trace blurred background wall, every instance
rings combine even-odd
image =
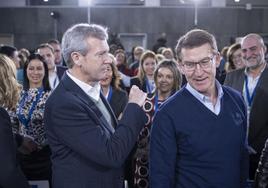
[[[11,43],[18,48],[24,47],[33,50],[39,43],[43,43],[52,38],[56,38],[60,40],[65,30],[72,25],[81,22],[95,23],[104,25],[108,27],[110,32],[114,36],[118,36],[126,45],[129,52],[129,46],[142,42],[142,45],[150,49],[158,38],[162,35],[166,36],[168,46],[174,47],[179,37],[190,29],[195,28],[205,29],[212,33],[216,36],[219,48],[229,44],[237,38],[251,32],[256,32],[268,39],[268,0],[260,0],[237,2],[230,0],[199,0],[198,4],[190,0],[93,0],[90,5],[89,1],[81,0],[52,0],[48,1],[38,0],[0,0],[0,43]]]

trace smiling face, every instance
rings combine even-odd
[[[152,77],[154,73],[156,66],[156,59],[151,57],[146,57],[148,58],[144,59],[143,65],[142,63],[143,69],[144,71],[146,76]]]
[[[265,55],[266,49],[265,47],[259,39],[254,35],[251,35],[242,40],[241,46],[242,50],[242,56],[244,60],[246,67],[250,68],[251,69],[257,69],[265,63]]]
[[[37,88],[42,86],[42,82],[44,78],[45,74],[45,69],[43,64],[40,60],[36,59],[34,59],[30,61],[26,70],[27,72],[27,77],[29,81],[29,84],[30,88]]]
[[[160,67],[162,68],[159,68],[157,73],[156,80],[156,86],[158,90],[158,92],[163,93],[171,93],[174,88],[174,77],[172,71],[168,68],[164,67]]]
[[[215,84],[216,68],[220,61],[220,57],[218,54],[214,55],[211,47],[207,42],[206,44],[196,47],[190,49],[184,48],[182,48],[181,53],[181,58],[182,64],[181,68],[182,72],[185,76],[189,84],[196,90],[204,95],[209,96],[214,95],[212,94],[216,91]],[[208,59],[211,58],[210,64],[207,68],[203,68],[198,64],[195,65],[195,69],[190,71],[185,67],[187,66],[183,66],[183,64],[188,63],[186,64],[193,63],[199,63]]]
[[[232,56],[232,60],[234,64],[235,68],[236,69],[240,69],[244,67],[245,67],[245,65],[242,58],[242,53],[241,49],[239,49],[235,51]]]
[[[113,74],[112,68],[110,64],[107,64],[106,67],[106,74],[105,78],[100,81],[100,85],[104,87],[106,87],[110,86],[111,82],[112,82]]]
[[[116,57],[117,66],[124,65],[125,64],[125,60],[126,58],[124,53],[122,52],[120,52],[116,54],[115,59]]]

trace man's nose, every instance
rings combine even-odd
[[[199,74],[202,73],[203,69],[201,67],[199,63],[195,64],[196,67],[195,68],[195,73]]]
[[[247,50],[247,51],[243,53],[243,58],[245,59],[249,58],[252,54],[250,50]]]
[[[105,58],[103,62],[106,64],[112,64],[112,62],[109,58]]]

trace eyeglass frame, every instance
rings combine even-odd
[[[186,71],[192,72],[196,70],[197,64],[199,64],[200,68],[204,69],[202,70],[206,69],[211,68],[211,66],[214,62],[213,60],[216,54],[214,54],[210,57],[206,57],[199,61],[195,62],[187,62],[189,63],[194,66],[191,68],[188,67],[188,69],[185,65],[185,62],[182,62],[182,64]],[[209,58],[207,60],[207,62],[203,63],[205,62],[201,62],[207,59],[205,58]]]

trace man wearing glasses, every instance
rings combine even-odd
[[[161,106],[154,119],[152,129],[150,155],[150,180],[151,186],[155,188],[162,187],[168,188],[170,187],[183,188],[187,187],[196,188],[220,188],[224,187],[233,188],[245,187],[248,170],[248,157],[246,139],[246,109],[240,94],[232,89],[221,85],[215,78],[217,65],[220,63],[220,56],[217,47],[215,37],[206,31],[196,29],[190,31],[180,38],[176,47],[179,66],[188,83],[165,103]]]

